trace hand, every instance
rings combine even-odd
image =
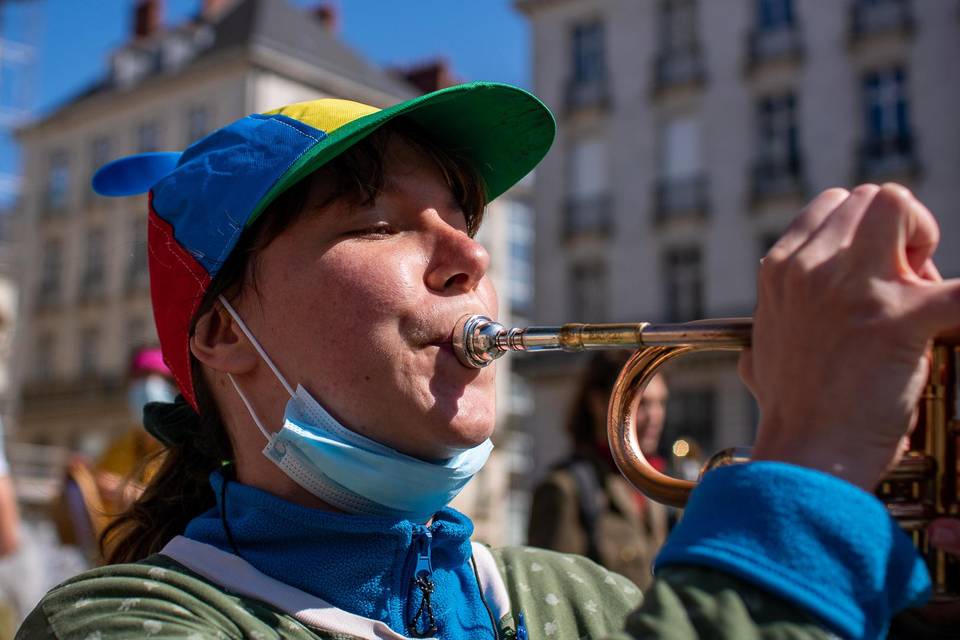
[[[960,519],[950,518],[939,518],[931,523],[928,528],[931,543],[936,547],[948,553],[956,556],[960,559]]]
[[[915,408],[929,369],[926,354],[930,337],[960,324],[960,280],[942,281],[931,259],[939,239],[939,230],[931,213],[904,187],[863,185],[850,192],[840,189],[827,190],[812,201],[765,257],[760,270],[752,347],[741,354],[740,374],[759,402],[762,417],[752,458],[783,461],[827,471],[871,491],[900,453],[900,443],[915,422]]]

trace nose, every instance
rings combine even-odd
[[[470,292],[476,289],[489,268],[490,258],[485,248],[464,231],[448,224],[440,222],[436,227],[433,244],[433,249],[425,275],[425,282],[430,289],[439,293],[449,294]]]

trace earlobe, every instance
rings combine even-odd
[[[240,328],[230,315],[218,304],[204,314],[198,319],[194,333],[190,339],[190,351],[202,364],[222,373],[241,374],[249,372],[257,365],[257,354],[243,334]]]

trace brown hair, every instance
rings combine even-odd
[[[631,351],[599,351],[593,353],[587,363],[568,418],[567,429],[575,449],[586,447],[592,449],[596,443],[596,422],[598,418],[594,412],[592,399],[597,392],[608,398],[621,370],[631,355]]]
[[[426,156],[436,165],[466,217],[468,230],[471,237],[479,227],[486,201],[486,192],[480,176],[466,160],[432,141],[427,134],[412,123],[398,119],[381,128],[279,196],[242,235],[206,291],[194,317],[190,333],[192,337],[199,319],[214,308],[220,295],[233,300],[246,285],[256,290],[256,267],[258,254],[278,236],[308,212],[306,205],[312,187],[320,180],[328,187],[319,209],[342,199],[359,206],[371,206],[385,187],[387,145],[396,136]],[[198,409],[196,413],[184,403],[178,405],[180,419],[188,418],[190,436],[170,445],[161,453],[162,463],[137,500],[106,527],[100,538],[101,551],[107,564],[133,562],[160,551],[169,540],[183,532],[190,521],[217,504],[208,476],[233,458],[231,442],[200,363],[192,358],[191,364]]]

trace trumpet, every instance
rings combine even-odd
[[[611,453],[620,472],[634,487],[653,500],[682,509],[697,482],[670,477],[653,468],[641,451],[636,426],[636,408],[646,386],[664,364],[685,354],[703,351],[737,351],[750,345],[752,318],[713,319],[682,323],[567,324],[553,327],[507,328],[486,317],[474,315],[461,318],[453,328],[453,350],[464,367],[481,368],[510,351],[559,351],[574,352],[607,349],[628,349],[636,351],[618,375],[608,406],[607,432]],[[930,571],[936,601],[953,601],[960,598],[960,562],[929,544],[926,527],[935,517],[960,516],[958,440],[960,436],[960,377],[960,334],[936,337],[930,356],[930,375],[920,400],[918,425],[911,438],[911,448],[883,480],[876,493],[924,557]],[[748,450],[736,448],[718,452],[705,463],[700,475],[719,466],[748,461]]]

